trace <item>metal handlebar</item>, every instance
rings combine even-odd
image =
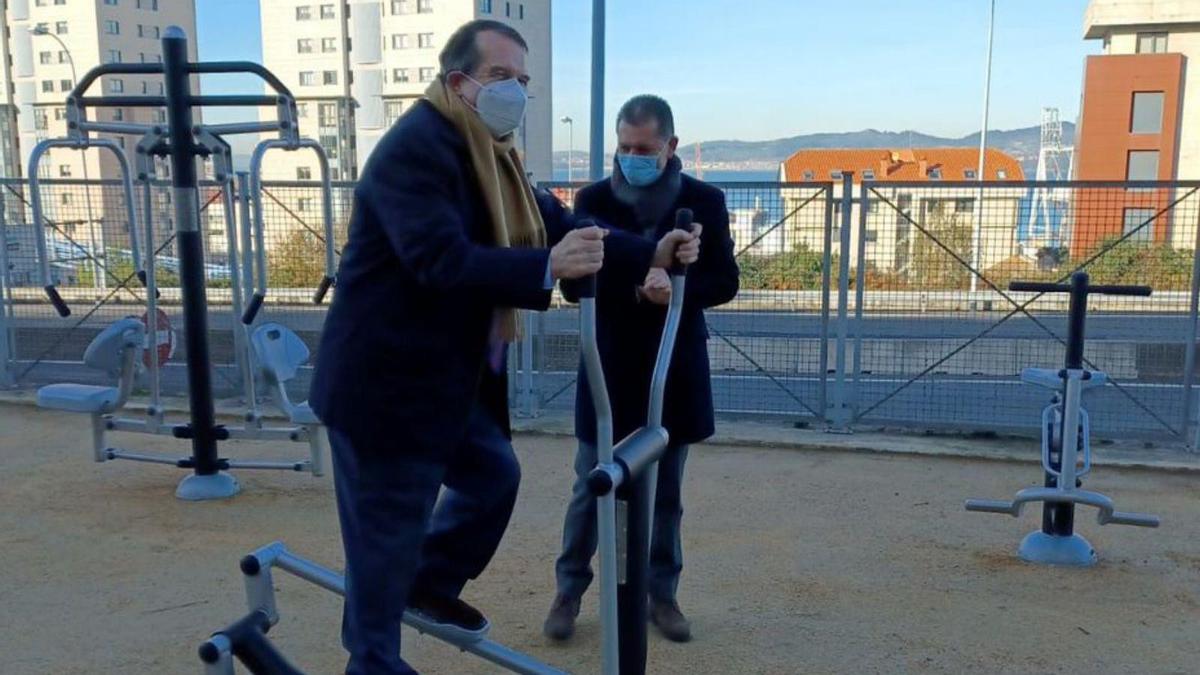
[[[228,675],[234,673],[231,656],[238,658],[253,675],[303,675],[302,671],[291,664],[266,636],[271,626],[271,619],[263,609],[255,609],[244,617],[216,633],[198,649],[201,660],[206,664],[206,672],[215,675]]]
[[[1152,288],[1148,286],[1136,285],[1095,285],[1089,284],[1086,291],[1090,294],[1098,294],[1120,296],[1130,296],[1147,297],[1152,295]],[[1053,293],[1069,293],[1072,289],[1070,284],[1022,281],[1011,281],[1008,290],[1015,292]]]
[[[48,150],[55,147],[83,150],[90,148],[105,148],[113,152],[117,159],[121,171],[133,263],[139,280],[145,283],[145,275],[142,265],[137,228],[137,221],[131,168],[122,146],[112,139],[91,139],[60,138],[41,141],[32,150],[29,161],[30,198],[37,256],[38,256],[44,291],[60,316],[65,317],[70,316],[70,309],[55,288],[50,270],[50,261],[42,228],[45,220],[42,205],[39,171],[41,161]]]

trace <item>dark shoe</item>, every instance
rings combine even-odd
[[[580,611],[580,599],[572,598],[559,593],[555,598],[544,624],[543,631],[547,638],[557,641],[566,641],[575,633],[575,621]]]
[[[665,602],[651,600],[650,622],[657,627],[664,637],[673,642],[687,642],[691,640],[690,622],[686,619],[675,601]]]
[[[487,619],[476,609],[459,599],[438,595],[414,592],[408,602],[408,611],[429,622],[458,629],[468,634],[478,634],[485,633],[489,626]]]

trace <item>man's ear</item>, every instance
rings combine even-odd
[[[462,84],[468,80],[465,74],[459,71],[454,71],[445,75],[445,81],[448,88],[453,92],[461,94]]]
[[[668,144],[670,148],[670,152],[673,156],[675,154],[678,146],[679,138],[673,135]]]

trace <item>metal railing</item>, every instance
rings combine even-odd
[[[1034,433],[1045,394],[1018,382],[1022,366],[1052,366],[1062,360],[1066,310],[1060,299],[1005,291],[1011,279],[1058,280],[1085,268],[1098,283],[1150,284],[1154,297],[1097,299],[1088,325],[1089,366],[1108,371],[1113,384],[1089,396],[1094,431],[1101,436],[1147,438],[1194,446],[1197,424],[1195,387],[1200,183],[1036,183],[951,183],[854,182],[848,175],[841,183],[722,183],[741,274],[741,292],[733,302],[707,312],[715,407],[722,414],[767,415],[840,431],[883,426]],[[68,319],[57,319],[39,292],[25,182],[1,181],[4,240],[0,327],[0,385],[25,386],[83,378],[80,356],[94,333],[114,319],[144,313],[144,292],[134,281],[119,182],[92,181],[91,190],[102,197],[93,221],[86,218],[81,180],[43,180],[47,241],[59,290],[82,311]],[[273,287],[262,314],[295,330],[315,353],[326,308],[310,302],[326,268],[320,182],[266,182],[262,185],[263,251]],[[579,358],[576,308],[557,299],[549,312],[525,316],[525,340],[511,349],[510,390],[518,415],[571,409]],[[218,185],[209,185],[200,204],[218,203],[204,210],[213,332],[231,336],[233,317],[226,259],[229,254]],[[172,277],[171,197],[165,183],[152,188],[156,214],[162,214],[158,251],[159,306],[176,321],[179,297]],[[219,394],[238,395],[242,388],[233,341],[218,337],[212,342]],[[354,183],[333,183],[334,239],[338,253],[346,237]],[[187,351],[181,344],[164,374],[164,392],[182,391],[182,371],[169,375]],[[542,185],[569,205],[579,184],[551,183]],[[978,223],[980,252],[970,250]]]

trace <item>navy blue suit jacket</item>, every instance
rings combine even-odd
[[[681,321],[668,374],[662,420],[674,445],[700,442],[715,433],[707,342],[708,336],[703,310],[733,300],[739,288],[739,276],[723,191],[684,174],[677,200],[658,225],[653,238],[659,239],[673,227],[676,209],[691,208],[695,221],[702,225],[700,258],[688,269]],[[637,300],[635,290],[646,277],[635,279],[606,267],[598,276],[597,305],[597,335],[614,419],[614,442],[646,424],[651,376],[666,316],[666,307]],[[639,229],[632,209],[615,198],[610,179],[587,186],[578,193],[575,204],[578,217],[594,217],[633,234]],[[587,377],[580,364],[576,400],[576,435],[580,440],[595,443],[595,415]]]
[[[495,310],[500,306],[540,310],[548,307],[551,292],[543,287],[550,249],[499,248],[492,245],[492,225],[461,135],[431,104],[421,101],[395,123],[373,151],[356,186],[348,239],[340,263],[335,294],[323,331],[309,401],[324,424],[378,444],[380,438],[395,439],[396,452],[436,454],[455,448],[463,436],[470,407],[479,399],[508,433],[507,387],[504,373],[493,374],[486,364],[485,353]],[[616,232],[605,239],[606,263],[613,276],[632,279],[647,273],[654,254],[654,243]],[[539,192],[538,201],[552,246],[575,225],[575,219],[551,194]]]

